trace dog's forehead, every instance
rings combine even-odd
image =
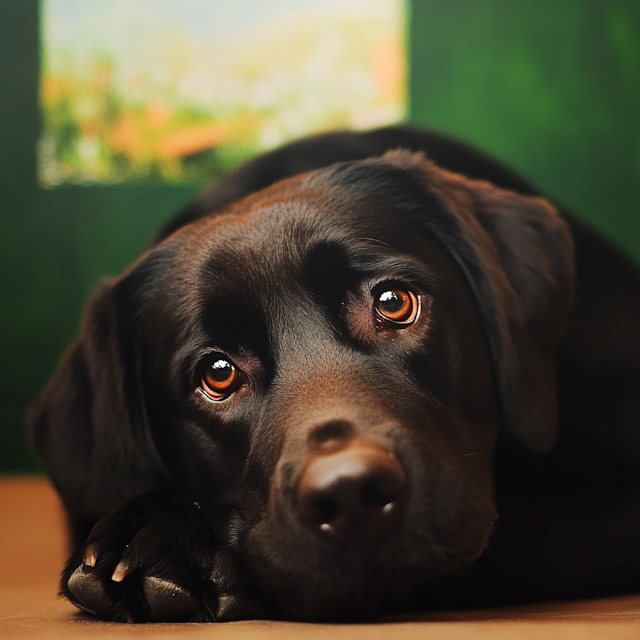
[[[319,195],[310,190],[299,195],[243,208],[241,204],[228,212],[202,221],[189,230],[176,262],[176,275],[183,280],[185,271],[190,272],[194,281],[203,283],[205,289],[248,288],[273,286],[279,288],[289,281],[298,280],[311,270],[336,272],[347,265],[364,267],[375,260],[401,253],[412,253],[417,231],[409,217],[385,210],[373,202],[323,193]]]

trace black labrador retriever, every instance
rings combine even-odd
[[[102,283],[89,302],[80,335],[30,413],[32,437],[68,512],[76,550],[62,575],[61,591],[81,609],[117,621],[217,621],[266,616],[308,620],[351,619],[404,608],[462,607],[610,594],[640,588],[640,274],[597,236],[558,211],[511,171],[461,143],[430,132],[392,127],[369,132],[326,134],[298,141],[250,162],[209,189],[161,232],[156,242],[119,278]]]

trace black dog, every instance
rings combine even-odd
[[[294,143],[251,162],[208,191],[163,231],[157,241],[123,276],[100,286],[88,306],[82,330],[31,413],[32,437],[67,508],[77,549],[63,573],[62,590],[79,608],[116,620],[224,620],[265,615],[305,619],[342,619],[400,607],[474,606],[548,598],[593,596],[640,588],[640,275],[622,257],[581,226],[562,217],[524,181],[485,156],[445,137],[404,128],[324,135]],[[575,283],[574,238],[577,250],[577,302],[570,317]]]

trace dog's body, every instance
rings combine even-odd
[[[34,441],[67,508],[78,549],[63,574],[62,591],[81,608],[118,620],[220,620],[265,615],[318,619],[368,615],[381,608],[483,605],[546,598],[591,596],[640,589],[640,275],[601,240],[575,222],[568,224],[519,177],[470,148],[435,134],[391,127],[376,132],[327,134],[295,143],[246,165],[207,192],[162,231],[156,244],[118,280],[102,285],[90,303],[81,334],[31,413]],[[577,301],[569,317],[574,295],[573,236],[576,241]],[[556,351],[559,400],[556,404]]]

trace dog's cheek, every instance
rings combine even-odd
[[[420,428],[413,430],[411,445],[404,447],[404,463],[413,470],[412,479],[413,511],[407,514],[409,519],[427,522],[432,529],[449,530],[461,528],[469,538],[470,547],[477,545],[479,540],[484,540],[495,519],[494,485],[491,446],[495,429],[475,422],[434,400],[434,406]],[[459,540],[460,547],[467,545],[463,540]],[[437,535],[448,536],[451,532]]]
[[[237,481],[238,469],[242,469],[243,447],[238,445],[235,455],[222,445],[223,439],[217,437],[218,426],[214,421],[201,418],[197,420],[180,416],[156,421],[156,435],[163,458],[170,470],[173,482],[187,494],[205,505],[222,502],[231,486]]]

